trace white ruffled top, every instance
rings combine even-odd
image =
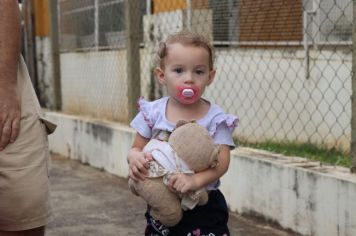
[[[156,137],[161,130],[171,132],[176,128],[175,124],[166,119],[166,109],[169,96],[150,102],[145,100],[141,97],[138,102],[139,112],[130,124],[138,133],[144,137],[149,138]],[[210,103],[210,108],[206,115],[202,118],[196,121],[199,124],[206,127],[216,144],[222,144],[229,145],[233,149],[235,145],[232,138],[232,133],[237,126],[239,119],[235,116],[230,114],[226,114],[218,105]]]

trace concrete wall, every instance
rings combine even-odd
[[[303,235],[334,236],[349,235],[356,235],[356,176],[349,173],[348,169],[339,167],[323,166],[316,162],[311,162],[299,157],[287,157],[266,152],[244,148],[240,148],[234,153],[229,172],[223,178],[222,189],[229,203],[230,209],[239,213],[256,214],[262,216],[266,219],[276,222],[284,228],[288,228]]]
[[[227,174],[223,176],[221,188],[225,195],[229,206],[231,210],[239,213],[256,214],[279,224],[283,227],[305,235],[326,236],[347,236],[356,235],[356,176],[349,173],[348,169],[339,167],[323,166],[315,162],[310,162],[302,158],[294,157],[288,157],[245,148],[238,148],[232,152],[230,167]],[[126,160],[126,156],[133,139],[134,131],[125,125],[88,119],[51,112],[47,112],[46,116],[59,125],[56,132],[49,137],[51,151],[80,161],[105,170],[121,177],[128,177],[128,166]]]
[[[126,158],[127,153],[133,140],[134,132],[128,127],[117,123],[98,121],[100,120],[85,119],[74,116],[50,112],[45,113],[58,127],[55,134],[49,136],[51,151],[82,162],[122,177],[127,177],[128,173]]]

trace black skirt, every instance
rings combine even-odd
[[[209,193],[209,200],[207,204],[203,206],[196,206],[193,210],[184,211],[182,220],[178,224],[173,227],[167,227],[163,225],[158,221],[152,218],[152,217],[147,210],[145,215],[147,220],[147,224],[145,232],[145,236],[185,236],[189,235],[194,236],[203,236],[207,235],[222,236],[228,236],[230,235],[227,224],[229,215],[227,206],[226,201],[222,193],[218,190],[214,190]]]

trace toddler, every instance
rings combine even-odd
[[[207,129],[213,138],[215,143],[220,145],[219,166],[192,175],[180,174],[173,175],[169,180],[169,186],[177,192],[184,193],[197,190],[205,187],[209,192],[209,200],[206,205],[198,206],[191,210],[184,211],[182,220],[176,225],[172,227],[165,226],[151,216],[149,206],[145,215],[147,220],[145,236],[167,235],[186,236],[193,235],[214,235],[225,236],[230,235],[227,224],[228,220],[228,210],[224,195],[218,190],[220,183],[219,178],[228,170],[231,149],[236,148],[231,135],[238,121],[237,117],[226,113],[218,106],[202,98],[205,88],[213,82],[215,75],[214,63],[212,46],[205,38],[191,31],[181,31],[168,37],[165,41],[160,44],[157,55],[157,67],[154,72],[160,84],[166,87],[168,96],[151,102],[147,101],[142,98],[138,101],[140,111],[130,124],[137,132],[132,147],[128,153],[129,175],[134,181],[144,181],[148,173],[148,162],[153,159],[151,154],[141,152],[150,139],[155,138],[164,141],[175,128],[178,121],[182,120],[189,121],[193,120]]]

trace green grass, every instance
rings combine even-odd
[[[351,167],[351,158],[348,154],[338,151],[334,149],[329,149],[318,147],[315,145],[307,143],[300,144],[285,142],[281,143],[272,141],[269,141],[261,143],[255,143],[255,144],[243,142],[235,140],[241,146],[250,147],[252,148],[266,150],[271,152],[278,153],[282,154],[286,156],[297,156],[309,159],[315,161],[319,161],[323,163],[341,166],[347,167]]]

